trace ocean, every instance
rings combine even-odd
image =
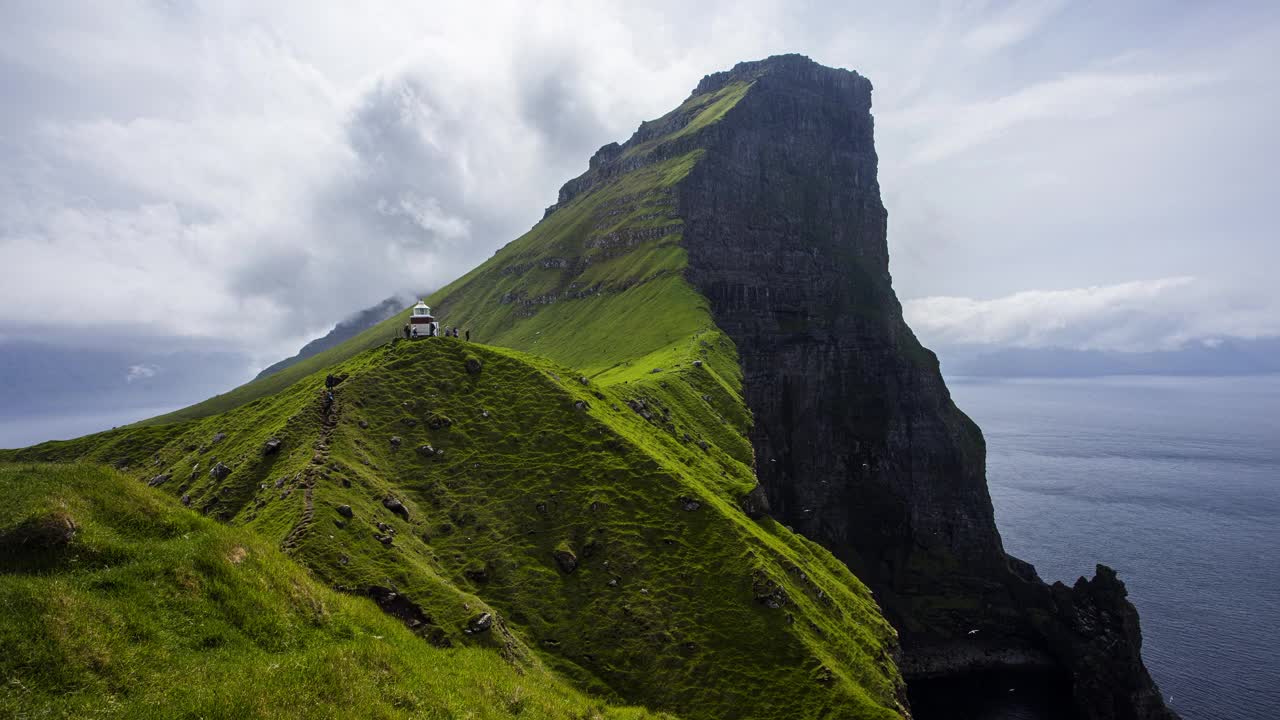
[[[1280,376],[1219,378],[1124,377],[1059,380],[1000,380],[957,377],[947,378],[955,403],[980,425],[988,442],[988,484],[1006,551],[1033,563],[1044,580],[1071,583],[1101,562],[1117,569],[1141,615],[1146,663],[1170,705],[1186,720],[1272,720],[1280,716]]]

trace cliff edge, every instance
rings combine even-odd
[[[902,670],[909,680],[1017,670],[1055,675],[1068,684],[1080,718],[1174,718],[1142,662],[1138,616],[1114,572],[1101,565],[1094,580],[1049,587],[1031,565],[1004,553],[985,479],[985,444],[980,430],[952,401],[933,353],[921,345],[904,321],[888,268],[887,215],[879,193],[869,81],[855,72],[825,67],[798,55],[744,63],[704,78],[685,105],[699,110],[645,123],[630,141],[601,148],[587,173],[565,185],[555,209],[607,179],[699,148],[700,159],[674,189],[687,263],[683,276],[707,299],[716,325],[732,338],[740,356],[745,400],[755,419],[750,434],[758,477],[774,517],[830,549],[868,583],[903,641]],[[734,101],[710,123],[687,132],[709,101],[731,96]]]

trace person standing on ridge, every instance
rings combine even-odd
[[[465,338],[467,342],[470,342],[471,336],[470,330],[466,329],[464,335],[465,333]]]

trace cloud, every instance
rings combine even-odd
[[[1106,117],[1122,111],[1125,107],[1141,100],[1170,93],[1192,90],[1213,81],[1213,75],[1201,72],[1171,73],[1138,73],[1084,71],[1071,73],[1024,87],[1006,95],[972,102],[945,102],[923,103],[881,117],[887,121],[926,129],[907,159],[910,164],[934,163],[982,145],[1006,134],[1020,125],[1050,119],[1058,122]]]
[[[1015,2],[981,22],[962,36],[961,43],[966,48],[983,53],[990,53],[1003,50],[1024,40],[1036,31],[1066,5],[1065,0],[1039,0],[1031,2]]]
[[[1250,338],[1280,336],[1280,309],[1267,299],[1214,287],[1189,276],[1060,290],[1030,290],[988,300],[946,296],[917,298],[903,304],[906,320],[926,344],[939,346],[976,345],[1027,348],[1061,348],[1079,350],[1108,350],[1130,352],[1177,349],[1191,343],[1212,344],[1226,338]]]
[[[877,148],[891,221],[895,276],[908,295],[1007,293],[1015,287],[1072,287],[1143,275],[1231,277],[1264,293],[1272,250],[1266,189],[1274,187],[1274,135],[1264,124],[1280,106],[1267,68],[1280,25],[1269,12],[1133,10],[1119,22],[1061,3],[965,4],[922,9],[867,3],[736,2],[530,6],[515,2],[436,4],[370,0],[358,12],[296,0],[275,2],[167,3],[123,1],[106,5],[0,3],[0,265],[0,335],[44,337],[94,326],[96,343],[124,345],[141,336],[160,347],[201,347],[277,360],[348,314],[396,292],[417,293],[452,280],[530,227],[595,149],[676,105],[703,74],[776,52],[796,51],[863,72],[876,83]]]
[[[0,188],[0,326],[19,328],[141,325],[184,342],[211,339],[271,356],[285,353],[345,315],[394,293],[416,293],[444,284],[528,228],[595,148],[644,116],[634,108],[650,96],[619,98],[609,83],[633,75],[656,76],[631,57],[593,62],[624,25],[601,16],[595,34],[579,34],[563,22],[569,10],[536,13],[513,6],[497,13],[475,8],[406,15],[405,24],[431,30],[415,42],[403,36],[395,55],[357,46],[341,31],[395,37],[381,22],[406,10],[391,3],[333,29],[304,6],[280,17],[262,16],[253,8],[210,6],[172,16],[161,8],[127,4],[120,14],[79,17],[50,10],[27,22],[48,22],[44,32],[22,37],[70,89],[112,67],[143,82],[121,94],[135,98],[129,112],[115,113],[106,103],[80,111],[32,116],[16,129],[25,149],[3,158],[12,171]],[[448,28],[481,24],[493,33],[473,44],[454,39]],[[348,54],[324,59],[315,45],[335,33]],[[152,49],[147,40],[159,30],[190,41],[192,52],[177,52],[169,36]],[[381,55],[363,74],[341,77],[353,59]],[[120,38],[108,45],[87,39],[94,25]],[[173,100],[168,107],[152,107],[155,95]],[[65,312],[72,302],[93,312]]]
[[[144,380],[154,377],[160,370],[159,366],[152,364],[137,364],[129,366],[125,379],[127,383],[132,383],[139,380]]]

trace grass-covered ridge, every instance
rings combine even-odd
[[[737,505],[755,480],[732,443],[739,399],[713,369],[718,346],[693,340],[691,350],[708,361],[665,369],[651,387],[666,385],[666,397],[624,381],[606,386],[536,357],[442,338],[377,347],[329,370],[346,377],[328,404],[322,374],[221,416],[175,425],[131,428],[0,456],[9,460],[84,460],[117,465],[140,485],[168,475],[157,486],[197,510],[247,528],[294,557],[325,583],[364,596],[374,587],[392,587],[419,610],[414,631],[425,645],[486,648],[520,667],[549,667],[579,689],[611,703],[640,705],[692,717],[895,718],[900,681],[890,658],[895,636],[865,588],[832,555],[768,519],[752,520]],[[491,630],[469,634],[470,622],[486,611],[495,618]],[[556,557],[566,549],[575,559],[570,571]],[[210,475],[219,462],[231,470],[222,480]],[[263,452],[272,437],[283,442],[275,453]],[[667,403],[666,398],[694,398],[687,407]]]
[[[367,599],[332,591],[253,532],[222,525],[181,507],[177,500],[103,466],[81,465],[0,465],[0,678],[0,717],[239,718],[455,718],[653,718],[640,709],[618,709],[589,698],[538,666],[515,667],[497,654],[478,648],[439,649],[423,641]]]

